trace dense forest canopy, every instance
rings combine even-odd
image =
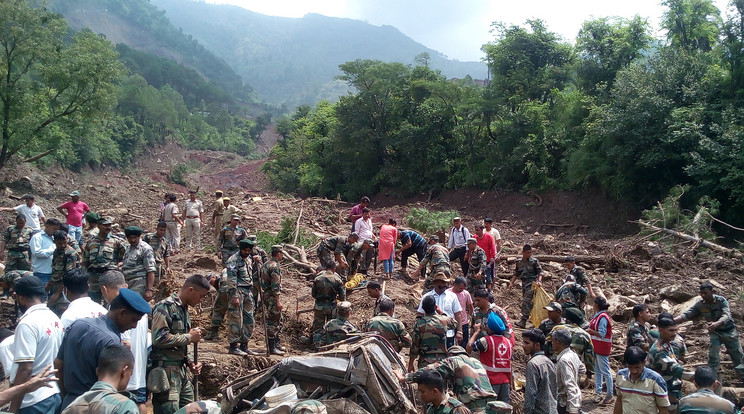
[[[598,187],[606,194],[648,205],[664,197],[674,185],[688,185],[687,202],[693,205],[706,194],[720,202],[722,216],[739,224],[744,223],[744,151],[744,114],[741,101],[744,93],[744,0],[731,1],[731,13],[725,20],[710,0],[666,0],[662,23],[666,38],[654,39],[646,19],[600,18],[585,22],[579,29],[576,44],[568,44],[539,20],[530,20],[518,27],[494,23],[494,40],[483,46],[492,79],[487,88],[477,87],[470,79],[450,81],[428,66],[423,58],[417,67],[372,60],[359,60],[342,64],[340,78],[356,91],[335,103],[323,102],[298,108],[294,115],[278,122],[278,129],[284,138],[274,149],[265,169],[274,187],[288,191],[353,199],[385,189],[416,193],[464,187],[534,190]]]

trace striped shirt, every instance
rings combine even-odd
[[[415,231],[411,230],[406,230],[401,232],[401,241],[403,245],[407,244],[409,240],[411,243],[411,248],[414,249],[418,248],[422,246],[426,246],[427,244],[423,237]]]
[[[616,374],[615,384],[616,394],[622,398],[622,402],[623,414],[656,414],[658,411],[657,407],[669,407],[670,403],[668,399],[666,381],[657,373],[645,367],[640,377],[637,381],[633,381],[627,368],[622,369]]]

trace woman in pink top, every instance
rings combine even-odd
[[[383,265],[386,278],[391,278],[393,273],[395,245],[397,238],[397,228],[395,227],[397,224],[396,220],[391,218],[387,225],[382,225],[380,229],[379,244],[379,249],[378,253],[383,262]]]

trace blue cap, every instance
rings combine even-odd
[[[120,288],[118,296],[122,299],[127,303],[129,307],[138,312],[145,314],[151,314],[151,307],[144,299],[141,295],[137,293],[132,290],[125,288]]]
[[[499,316],[494,312],[490,312],[487,323],[488,329],[492,331],[494,334],[501,335],[505,330],[505,326],[503,322]]]

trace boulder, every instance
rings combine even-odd
[[[659,294],[662,298],[670,300],[677,303],[681,303],[686,301],[696,296],[686,291],[679,285],[669,285],[660,289]]]
[[[632,307],[638,303],[638,301],[626,296],[620,295],[613,295],[608,301],[609,307],[608,312],[612,317],[613,320],[620,322],[629,320],[632,315]]]
[[[677,316],[678,316],[694,305],[699,299],[699,298],[700,297],[696,296],[691,298],[683,303],[672,306],[670,313],[676,317]]]

